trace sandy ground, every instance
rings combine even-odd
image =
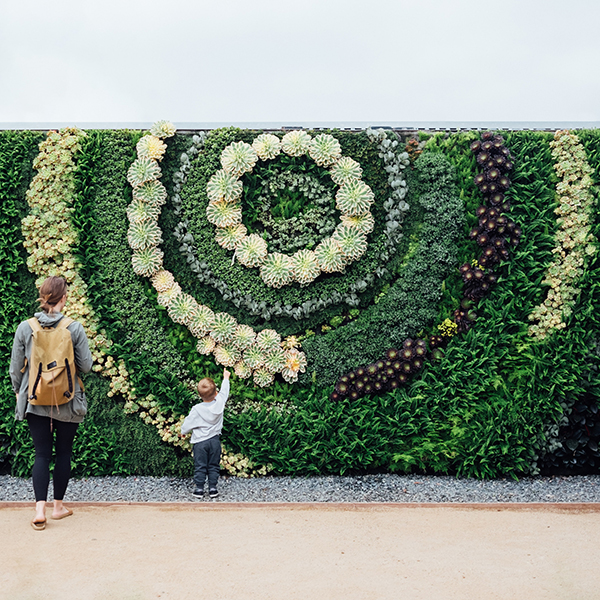
[[[72,504],[76,514],[60,521],[49,520],[46,530],[38,533],[28,525],[34,511],[21,505],[6,503],[0,506],[0,599],[5,600],[32,600],[56,598],[63,600],[144,600],[148,599],[307,600],[392,600],[505,600],[598,600],[600,596],[600,513],[598,507],[563,510],[554,507],[486,507],[482,509],[452,506],[368,505],[242,505],[212,504],[91,506]]]

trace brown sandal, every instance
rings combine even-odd
[[[46,527],[46,520],[42,521],[38,521],[32,520],[31,525],[34,530],[39,531],[44,530]]]
[[[73,515],[73,511],[71,509],[67,509],[67,512],[57,517],[52,516],[51,518],[54,520],[59,520],[67,517]]]

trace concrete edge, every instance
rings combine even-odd
[[[593,513],[600,512],[600,503],[586,502],[561,503],[537,502],[460,503],[452,502],[430,502],[426,503],[412,502],[258,502],[214,502],[210,501],[182,502],[120,502],[100,501],[90,502],[66,501],[69,507],[78,508],[98,507],[103,508],[140,507],[187,510],[192,509],[213,511],[226,510],[268,509],[273,510],[314,510],[351,511],[374,510],[419,509],[436,509],[494,511],[527,511],[581,513]],[[34,501],[1,501],[0,509],[33,508]]]

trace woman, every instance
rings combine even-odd
[[[11,357],[10,372],[13,388],[16,394],[16,419],[27,420],[35,448],[35,460],[32,474],[36,505],[36,513],[30,524],[36,530],[44,530],[46,525],[45,511],[49,484],[49,469],[54,445],[55,455],[53,476],[54,494],[53,519],[61,519],[71,515],[72,511],[62,504],[70,477],[72,447],[78,425],[83,419],[87,411],[87,403],[77,377],[73,377],[74,391],[72,398],[67,402],[58,406],[35,405],[28,402],[29,390],[29,365],[32,348],[33,330],[29,322],[23,321],[16,331]],[[66,303],[67,286],[64,278],[52,276],[45,280],[39,290],[39,300],[42,311],[34,314],[41,327],[55,327],[63,317],[61,312]],[[83,372],[90,372],[92,365],[92,358],[85,332],[81,324],[74,321],[66,327],[71,336],[77,370]]]

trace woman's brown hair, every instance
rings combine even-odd
[[[49,312],[60,302],[67,291],[67,284],[64,278],[56,276],[49,276],[42,284],[39,290],[39,296],[38,301],[42,310],[47,313]]]

